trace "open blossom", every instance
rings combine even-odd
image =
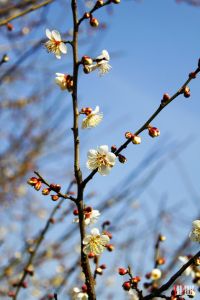
[[[93,228],[91,231],[91,235],[87,235],[83,240],[84,247],[83,250],[85,254],[87,254],[92,253],[96,255],[100,255],[105,249],[105,246],[109,243],[110,239],[107,235],[101,234],[97,228]]]
[[[97,69],[98,69],[99,73],[100,77],[101,76],[109,72],[111,68],[111,66],[109,64],[110,58],[109,54],[107,50],[103,50],[101,54],[93,61],[97,62],[91,65],[85,66],[85,69],[86,73],[89,73]]]
[[[153,269],[151,272],[151,276],[149,277],[153,280],[157,280],[161,278],[162,274],[161,270],[157,268]]]
[[[55,30],[51,31],[48,29],[46,29],[46,35],[48,38],[50,40],[45,43],[45,47],[46,47],[48,52],[50,52],[54,53],[57,59],[60,59],[62,53],[65,54],[67,53],[67,48],[64,42],[62,41],[61,36],[59,32]]]
[[[56,76],[55,81],[57,85],[62,89],[60,90],[68,90],[70,92],[72,91],[73,85],[73,80],[72,76],[66,74],[60,73],[56,73]]]
[[[86,225],[93,224],[97,222],[99,215],[100,217],[100,212],[98,210],[94,210],[90,207],[89,207],[84,210],[84,221]],[[73,222],[78,223],[79,223],[79,218],[77,217],[78,218],[74,218]]]
[[[133,300],[139,300],[139,298],[137,294],[136,290],[130,289],[128,293],[130,295],[130,299]]]
[[[73,298],[71,299],[76,300],[86,300],[88,299],[88,295],[87,293],[82,291],[82,290],[77,287],[74,287],[73,290]]]
[[[108,175],[111,170],[111,169],[115,164],[116,155],[114,153],[110,152],[109,153],[109,149],[107,145],[103,145],[99,147],[98,146],[97,150],[92,149],[88,151],[88,158],[87,165],[88,169],[93,170],[98,169],[98,172],[102,175]]]
[[[88,128],[95,127],[100,123],[103,118],[103,114],[99,112],[99,106],[96,106],[95,110],[93,111],[84,118],[82,122],[82,127],[83,129]]]
[[[200,220],[196,220],[192,222],[192,230],[189,235],[191,241],[196,242],[200,242]]]
[[[192,266],[189,266],[184,272],[185,275],[188,276],[192,276],[190,277],[195,278],[195,272],[193,270]],[[186,256],[179,256],[178,259],[184,264],[186,264],[188,262],[189,258]]]

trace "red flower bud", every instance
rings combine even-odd
[[[73,213],[74,215],[78,215],[79,214],[78,209],[74,209]]]
[[[35,190],[39,191],[41,189],[42,183],[43,182],[39,181],[34,185]]]
[[[98,27],[99,25],[99,23],[97,19],[92,17],[91,19],[90,17],[90,25],[93,27]]]
[[[122,276],[128,273],[128,270],[124,268],[119,268],[118,271],[119,275],[123,275]]]
[[[83,292],[87,292],[87,285],[85,283],[81,288]]]
[[[38,182],[38,178],[34,177],[30,177],[32,178],[28,179],[27,183],[32,186],[33,186]]]
[[[160,130],[159,129],[155,127],[150,127],[149,125],[148,132],[149,130],[149,135],[154,138],[155,137],[161,136],[160,135]]]
[[[49,195],[50,191],[50,189],[49,188],[45,188],[42,190],[42,194],[45,195]]]
[[[128,139],[132,138],[133,134],[132,133],[128,131],[128,132],[125,133],[125,138]]]
[[[59,196],[57,195],[51,195],[52,202],[53,201],[57,201],[59,198]]]
[[[125,281],[127,282],[124,282],[122,286],[124,290],[129,291],[131,287],[131,283],[129,281]]]

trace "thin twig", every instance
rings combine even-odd
[[[5,25],[11,21],[27,14],[41,8],[42,7],[43,7],[53,2],[55,0],[47,0],[39,4],[35,5],[34,5],[23,11],[21,11],[13,15],[2,21],[0,21],[0,26],[4,26]]]

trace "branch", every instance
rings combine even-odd
[[[53,2],[55,0],[47,0],[39,4],[31,6],[31,7],[23,11],[21,11],[13,15],[2,21],[0,21],[0,26],[4,26],[5,25],[11,21],[27,14],[41,8],[42,7],[43,7]]]
[[[170,279],[157,290],[152,293],[148,295],[143,298],[145,300],[149,300],[155,297],[157,297],[161,295],[164,291],[168,290],[173,283],[178,279],[188,267],[194,263],[196,259],[200,256],[200,251],[199,251],[185,264],[173,275]]]
[[[17,288],[15,293],[13,297],[13,300],[16,300],[25,279],[29,273],[29,268],[32,263],[41,244],[52,222],[52,220],[55,214],[62,204],[64,202],[65,198],[62,198],[54,208],[49,217],[46,223],[46,224],[38,238],[36,240],[35,248],[31,251],[30,252],[30,256],[27,263],[24,268],[21,279],[20,280],[18,284],[17,282]],[[67,192],[68,194],[71,189],[71,188],[74,183],[74,181],[71,181],[68,187]],[[38,175],[38,174],[36,171],[35,173]]]
[[[147,129],[150,124],[163,109],[168,105],[175,99],[182,94],[184,89],[196,76],[200,71],[200,61],[199,59],[198,67],[195,71],[189,74],[188,78],[184,84],[179,88],[175,94],[171,96],[167,102],[162,102],[156,110],[150,117],[134,134],[134,135],[138,135],[142,132]],[[132,137],[125,142],[116,150],[115,154],[116,156],[122,152],[132,141]],[[98,169],[96,169],[91,172],[88,177],[86,177],[82,184],[84,188],[86,185],[93,177],[98,171]],[[193,74],[193,76],[190,75]]]

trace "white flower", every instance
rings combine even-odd
[[[88,210],[87,212],[87,208],[84,212],[84,221],[86,225],[93,224],[97,222],[99,215],[100,217],[100,212],[97,210],[93,210],[91,207],[91,211]],[[78,218],[74,218],[73,222],[78,223],[79,223],[79,218],[77,217]]]
[[[85,245],[83,249],[84,253],[87,254],[92,253],[96,255],[100,255],[104,250],[106,245],[109,243],[110,239],[107,235],[101,234],[97,228],[93,228],[91,231],[91,235],[87,235],[83,240],[83,244]]]
[[[149,277],[153,280],[157,280],[161,278],[162,274],[161,270],[157,268],[153,269],[151,272],[151,276]]]
[[[200,220],[196,220],[192,222],[192,230],[189,235],[191,241],[196,242],[200,242]]]
[[[61,36],[59,32],[55,30],[51,31],[48,29],[46,29],[46,35],[48,38],[50,40],[45,43],[45,47],[47,48],[48,52],[50,52],[54,53],[57,59],[60,59],[62,53],[65,54],[67,53],[67,48],[64,42],[62,41]]]
[[[93,61],[96,61],[96,63],[91,65],[85,66],[86,73],[89,73],[97,69],[98,69],[99,73],[100,77],[101,76],[109,72],[112,67],[109,64],[110,58],[109,54],[107,50],[103,50],[101,54]]]
[[[73,290],[73,295],[72,299],[75,300],[86,300],[88,299],[88,295],[87,293],[82,291],[82,290],[77,287],[74,287]]]
[[[184,273],[186,276],[190,276],[191,274],[192,278],[195,278],[195,272],[193,270],[192,266],[189,266],[184,272]],[[184,264],[186,264],[188,262],[189,258],[186,256],[179,256],[178,259]]]
[[[84,118],[82,122],[82,127],[83,129],[88,128],[95,127],[100,123],[103,118],[103,114],[99,112],[99,106],[96,106],[95,110],[93,111]]]
[[[109,152],[108,148],[109,149],[107,145],[103,145],[99,147],[98,146],[97,150],[92,149],[88,151],[88,158],[87,165],[88,169],[93,170],[98,169],[98,172],[102,175],[108,175],[111,169],[115,164],[115,161],[116,157],[114,153],[110,152]]]
[[[68,75],[61,73],[56,73],[56,76],[55,81],[57,85],[62,89],[60,90],[68,90],[70,92],[72,91],[73,85],[73,80],[71,76],[69,75]]]

